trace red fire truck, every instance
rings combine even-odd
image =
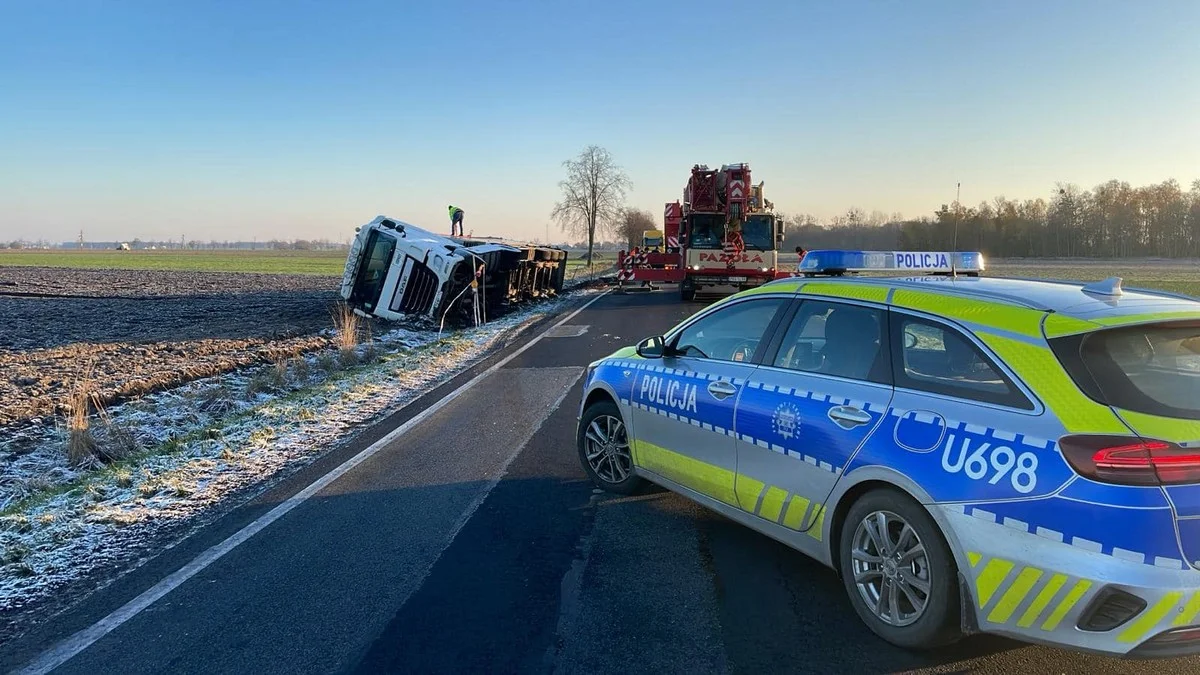
[[[667,203],[664,212],[665,249],[661,253],[633,250],[619,253],[619,283],[678,283],[683,301],[691,301],[697,296],[722,296],[760,285],[775,278],[790,276],[791,271],[781,271],[778,262],[778,247],[783,237],[783,219],[774,213],[773,204],[763,197],[763,183],[752,184],[749,164],[739,163],[712,169],[705,165],[694,165],[681,202]]]

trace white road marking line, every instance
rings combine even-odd
[[[20,671],[21,675],[40,675],[51,671],[69,660],[123,624],[253,536],[283,516],[437,412],[464,393],[545,338],[550,332],[565,324],[607,294],[607,289],[503,359],[459,387],[374,443],[223,541],[205,551],[181,568],[94,624],[49,648]],[[451,543],[468,518],[503,476],[512,460],[520,452],[519,447],[480,495],[468,505],[468,510],[452,530],[447,546]],[[576,376],[554,407],[558,406],[577,381]]]

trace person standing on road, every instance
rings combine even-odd
[[[456,232],[455,226],[457,225],[457,236],[463,236],[463,221],[464,211],[460,208],[453,205],[449,205],[449,214],[451,221],[451,236],[455,236]]]

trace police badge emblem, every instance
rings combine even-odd
[[[772,420],[772,425],[774,432],[786,440],[790,440],[798,435],[799,423],[798,407],[791,403],[782,403],[775,410]]]

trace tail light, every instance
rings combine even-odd
[[[1123,436],[1097,435],[1073,435],[1060,438],[1059,446],[1065,458],[1080,475],[1102,482],[1120,484],[1139,485],[1174,484],[1200,482],[1200,449],[1186,448],[1164,441]]]

